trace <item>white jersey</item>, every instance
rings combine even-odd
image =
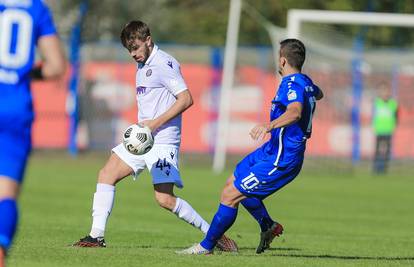
[[[136,76],[136,96],[138,107],[138,121],[151,120],[155,119],[165,112],[175,103],[177,94],[187,90],[187,86],[183,78],[180,70],[180,66],[176,59],[171,56],[154,45],[153,49],[145,64],[138,64]],[[181,135],[181,114],[180,114],[163,125],[153,132],[155,144],[159,144],[180,145]]]

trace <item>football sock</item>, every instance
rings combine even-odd
[[[99,183],[98,182],[96,191],[94,195],[93,204],[93,213],[92,211],[93,221],[90,236],[94,238],[100,237],[104,236],[105,229],[108,217],[110,214],[113,206],[115,193],[115,186],[107,184]]]
[[[267,230],[271,227],[274,222],[271,218],[264,204],[260,199],[252,197],[250,197],[241,201],[241,203],[252,216],[256,219],[260,226],[262,232],[266,231]]]
[[[220,204],[219,208],[214,217],[210,227],[204,240],[200,243],[203,248],[210,250],[214,248],[218,241],[222,236],[232,225],[237,217],[237,213],[238,209],[227,206]]]
[[[0,201],[0,246],[6,250],[10,247],[13,237],[15,233],[18,219],[18,210],[16,202],[14,199],[4,199]]]
[[[176,214],[179,218],[199,229],[205,234],[206,234],[209,228],[209,224],[191,207],[191,205],[184,200],[177,197],[176,200],[176,204],[172,212]]]

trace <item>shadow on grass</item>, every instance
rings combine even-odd
[[[269,255],[263,254],[266,256],[284,257],[303,258],[308,258],[329,259],[350,260],[373,260],[394,261],[399,261],[414,260],[414,257],[389,257],[361,256],[355,256],[333,255],[315,255],[293,254],[277,254]],[[277,249],[268,249],[271,250],[279,250]]]
[[[281,257],[304,258],[327,259],[350,260],[369,260],[392,261],[414,261],[414,257],[389,257],[377,256],[379,257],[373,256],[358,256],[336,255],[331,255],[327,254],[323,255],[318,255],[296,254],[269,254],[265,252],[259,256],[272,257]],[[280,247],[278,248],[271,248],[267,249],[268,252],[273,251],[275,252],[280,251],[302,251],[298,248],[284,247]],[[136,248],[147,249],[156,248],[149,245],[143,245],[141,246],[118,246],[115,248]],[[180,250],[188,247],[176,246],[166,246],[162,247],[156,247],[163,249]],[[256,247],[240,247],[239,250],[241,251],[256,250]],[[244,254],[233,254],[242,256]]]
[[[271,248],[267,250],[280,251],[299,251],[302,249],[295,248],[291,248],[288,247],[284,248]],[[171,246],[165,246],[159,248],[166,249],[171,249],[180,250],[188,248],[188,245],[187,247]],[[256,247],[239,247],[239,251],[252,251],[252,252],[256,250]],[[220,252],[220,250],[217,250],[217,252]]]
[[[300,251],[302,250],[298,248],[282,247],[278,247],[274,248],[270,248],[266,250],[268,251]],[[254,250],[255,252],[256,248],[257,247],[239,247],[239,250]]]
[[[149,245],[143,245],[141,246],[117,246],[117,248],[141,248],[146,249],[150,248],[159,249],[157,248],[166,249],[180,250],[188,248],[190,245],[186,247],[180,246],[167,246],[157,247],[153,247]],[[302,249],[294,248],[271,248],[267,250],[280,251],[299,251]],[[256,249],[256,247],[239,247],[239,250],[242,251],[246,251],[250,250],[255,251]]]

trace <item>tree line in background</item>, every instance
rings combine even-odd
[[[88,10],[83,27],[83,37],[85,41],[118,41],[121,28],[129,21],[135,19],[143,20],[150,25],[155,40],[159,42],[184,44],[223,45],[225,41],[230,0],[141,0],[137,1],[117,0],[88,0]],[[391,12],[413,14],[414,10],[414,0],[384,0],[380,1],[366,0],[309,0],[305,1],[299,0],[244,0],[275,25],[286,28],[287,11],[292,8],[303,9]],[[366,42],[367,46],[399,46],[409,48],[413,47],[414,36],[412,28],[378,27],[364,27]],[[78,13],[79,5],[83,0],[47,1],[54,12],[56,21],[63,37],[67,38]],[[249,45],[270,45],[270,40],[267,33],[261,25],[249,16],[242,15],[239,39],[240,44]],[[337,25],[325,25],[331,29],[352,36],[356,35],[361,32],[362,26]]]

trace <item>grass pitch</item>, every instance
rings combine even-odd
[[[185,248],[202,239],[201,233],[158,206],[154,201],[151,180],[147,172],[134,182],[131,177],[123,181],[117,187],[115,206],[107,227],[106,238],[108,247],[104,249],[76,248],[68,246],[89,232],[91,223],[91,205],[96,182],[96,175],[106,158],[102,155],[82,155],[74,159],[62,154],[37,154],[31,158],[20,200],[21,219],[17,236],[8,259],[8,266],[72,266],[227,266],[406,266],[414,266],[414,221],[413,196],[414,180],[411,174],[377,176],[361,173],[350,176],[338,173],[317,173],[304,169],[298,178],[286,187],[265,201],[272,216],[284,225],[285,233],[281,238],[275,240],[271,249],[260,255],[254,254],[259,237],[259,227],[243,208],[239,209],[238,219],[227,234],[238,242],[240,254],[216,254],[212,256],[178,256],[173,251]],[[216,210],[221,189],[231,169],[221,176],[214,176],[209,168],[185,163],[181,167],[185,188],[175,193],[190,202],[206,220],[210,221]]]

